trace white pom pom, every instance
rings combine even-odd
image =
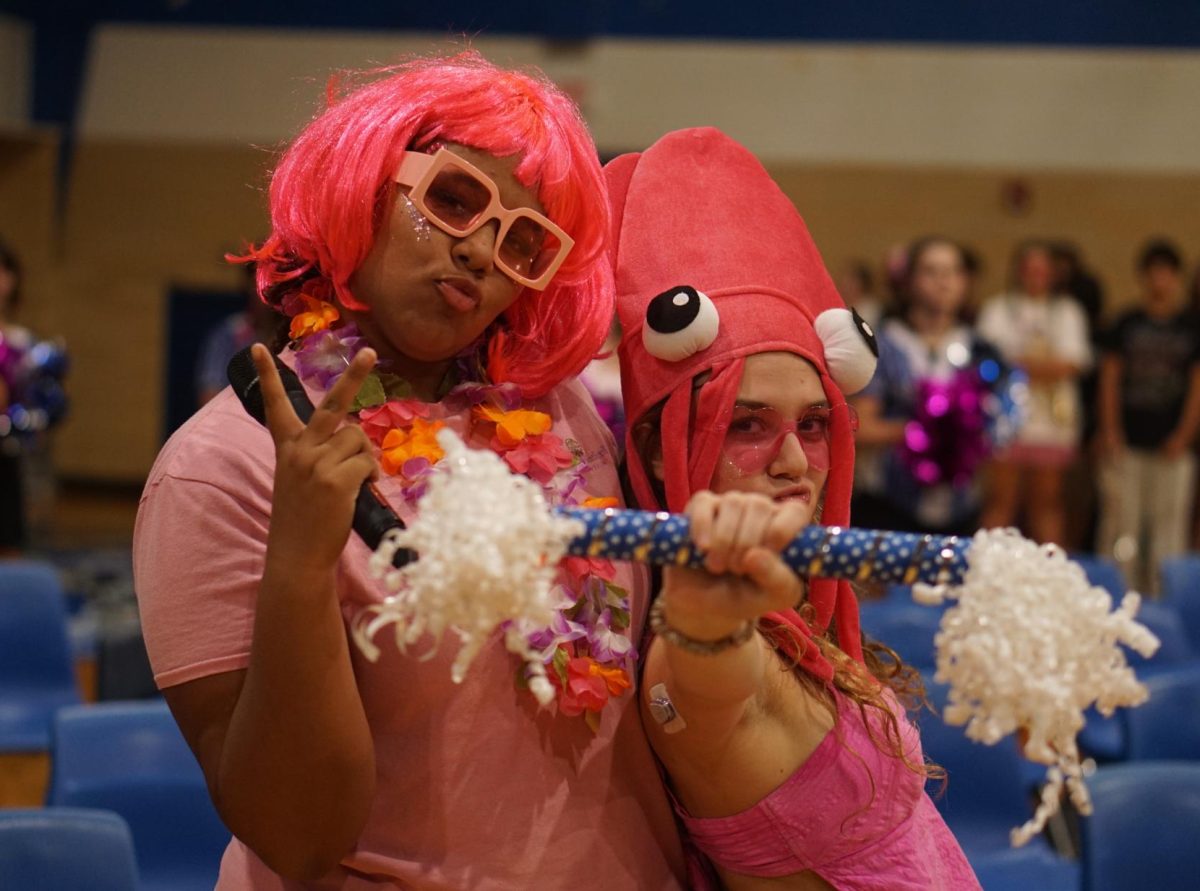
[[[1046,788],[1033,819],[1012,833],[1013,845],[1023,844],[1040,831],[1059,804],[1064,785],[1081,814],[1091,812],[1075,738],[1093,704],[1102,714],[1110,714],[1115,707],[1138,705],[1148,696],[1145,687],[1138,682],[1118,645],[1123,644],[1148,657],[1159,646],[1156,637],[1133,618],[1141,598],[1129,592],[1115,611],[1108,592],[1089,583],[1081,568],[1055,545],[1039,546],[1007,528],[977,532],[968,553],[968,571],[962,585],[933,588],[914,586],[914,595],[919,601],[956,600],[957,604],[946,611],[936,637],[938,680],[951,686],[943,717],[947,724],[964,725],[968,738],[990,744],[1022,728],[1029,735],[1024,747],[1028,759],[1051,765]]]
[[[371,570],[396,594],[360,613],[353,624],[353,637],[367,658],[374,660],[380,653],[372,639],[382,627],[395,623],[396,643],[402,651],[428,634],[435,648],[447,630],[459,639],[459,649],[452,668],[452,680],[461,683],[472,660],[498,627],[502,627],[505,647],[525,660],[531,691],[543,706],[553,701],[555,691],[547,678],[542,657],[528,642],[529,634],[550,625],[562,595],[554,589],[557,567],[571,538],[583,532],[582,524],[552,514],[539,486],[527,478],[510,473],[502,460],[491,451],[469,450],[449,428],[437,433],[445,456],[418,504],[418,516],[406,529],[389,531],[370,562]],[[391,568],[392,555],[403,546],[415,550],[420,558],[397,571]]]
[[[867,386],[874,374],[877,361],[877,351],[874,334],[870,326],[851,310],[844,308],[824,310],[815,320],[815,330],[824,347],[826,363],[832,378],[844,395],[852,395]]]

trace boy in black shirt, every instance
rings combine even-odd
[[[1154,239],[1141,250],[1137,266],[1142,289],[1140,305],[1120,316],[1102,341],[1098,413],[1102,456],[1100,472],[1101,511],[1098,552],[1116,557],[1135,589],[1156,593],[1159,561],[1186,550],[1194,494],[1195,458],[1190,448],[1200,422],[1200,319],[1183,307],[1181,255],[1173,243]]]

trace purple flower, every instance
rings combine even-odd
[[[561,612],[556,612],[551,625],[532,634],[528,638],[531,645],[543,654],[543,658],[548,659],[560,644],[589,637],[589,631],[584,625],[570,620]]]
[[[570,469],[570,473],[567,477],[565,483],[559,492],[557,504],[564,506],[575,506],[579,501],[575,496],[576,491],[586,485],[588,474],[590,466],[581,462]],[[587,496],[586,491],[581,491],[582,496]]]
[[[347,367],[356,353],[367,345],[353,325],[345,325],[338,328],[324,330],[305,337],[302,345],[296,352],[296,370],[300,377],[324,390],[329,388]]]
[[[402,464],[400,470],[400,477],[405,481],[401,490],[402,496],[408,504],[414,503],[424,495],[430,481],[430,477],[434,466],[428,459],[418,456],[409,459]]]
[[[454,387],[443,401],[447,411],[456,412],[486,403],[509,412],[521,407],[521,394],[519,388],[512,383],[493,384],[468,381]]]
[[[591,656],[600,663],[619,664],[632,657],[633,644],[628,637],[612,629],[611,624],[612,617],[611,610],[605,609],[600,615],[588,633],[588,640]]]

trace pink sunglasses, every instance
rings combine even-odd
[[[736,405],[724,433],[724,440],[721,451],[722,457],[734,470],[743,475],[751,475],[762,472],[776,460],[788,435],[795,435],[811,468],[818,470],[828,470],[831,465],[830,434],[834,412],[843,411],[848,412],[852,431],[858,429],[858,416],[852,406],[842,403],[835,406],[815,406],[806,410],[798,420],[786,419],[776,408]]]
[[[466,237],[494,219],[500,221],[493,248],[493,261],[508,277],[533,290],[544,290],[569,254],[574,242],[563,230],[542,214],[529,208],[509,209],[502,204],[497,187],[490,177],[448,149],[440,148],[433,154],[406,151],[393,181],[411,188],[407,197],[429,221],[445,232],[456,237]]]

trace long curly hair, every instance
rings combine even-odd
[[[518,384],[528,397],[536,397],[582,369],[601,347],[612,316],[612,273],[606,255],[610,216],[597,152],[576,105],[540,72],[505,70],[469,49],[455,55],[415,58],[393,66],[337,75],[328,84],[325,108],[295,139],[281,156],[270,183],[271,234],[262,244],[231,260],[256,263],[259,292],[275,306],[314,275],[327,279],[342,305],[363,310],[348,282],[369,253],[396,192],[392,179],[403,153],[441,141],[459,143],[500,157],[521,156],[515,171],[518,181],[537,195],[548,216],[571,235],[576,246],[544,292],[525,290],[505,313],[500,335],[489,346],[489,370],[498,378]]]
[[[917,669],[903,662],[899,654],[885,644],[862,635],[863,663],[857,662],[842,651],[835,642],[836,629],[832,627],[823,634],[812,634],[811,644],[816,645],[834,668],[832,684],[858,706],[869,736],[878,750],[899,759],[908,769],[928,779],[946,780],[945,770],[934,762],[914,760],[904,745],[899,718],[887,701],[885,690],[890,692],[905,711],[914,712],[929,706],[921,676]],[[836,714],[836,710],[824,695],[824,684],[808,674],[786,655],[797,634],[792,628],[760,621],[758,627],[760,633],[777,651],[785,669],[790,670],[815,698]],[[813,626],[811,606],[803,603],[797,610]],[[869,719],[874,714],[883,730],[882,737],[877,732],[875,723]]]

